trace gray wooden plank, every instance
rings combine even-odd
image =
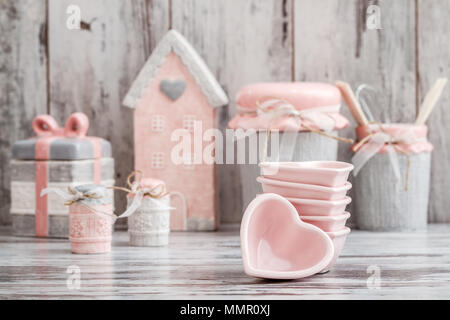
[[[195,233],[179,232],[171,233],[169,246],[149,248],[128,246],[128,235],[121,231],[114,233],[112,253],[92,256],[71,254],[69,241],[50,239],[44,241],[34,238],[19,238],[8,235],[10,230],[0,231],[0,299],[19,299],[233,299],[450,299],[450,274],[448,267],[450,260],[450,224],[430,225],[427,232],[404,233],[351,231],[341,255],[329,273],[313,276],[295,281],[267,281],[246,276],[243,271],[237,226],[212,233],[205,232]],[[67,271],[69,266],[79,267],[81,278],[79,290],[66,286],[70,275]],[[372,281],[374,275],[372,270],[379,270],[380,280],[378,289]]]
[[[17,140],[27,138],[34,135],[31,126],[32,119],[38,114],[46,113],[47,107],[47,73],[46,69],[47,59],[46,8],[45,1],[24,0],[18,1],[6,0],[0,2],[0,147],[0,224],[10,223],[11,219],[9,214],[10,202],[10,186],[11,172],[9,168],[9,162],[11,158],[11,146]]]
[[[400,231],[426,229],[428,220],[428,195],[430,187],[429,182],[429,176],[431,159],[429,153],[422,153],[408,157],[402,154],[398,156],[400,179],[394,183],[385,183],[395,174],[390,165],[389,154],[380,154],[370,160],[355,179],[353,207],[357,213],[356,218],[358,227],[365,230],[382,231]],[[405,192],[406,176],[408,172],[408,190]]]
[[[450,14],[450,1],[445,1],[418,0],[418,96],[419,106],[427,92],[439,77],[449,77],[450,63],[450,48],[448,44],[448,32],[450,28],[450,22],[448,18]],[[450,213],[448,209],[450,205],[450,199],[445,190],[450,190],[450,146],[449,131],[450,115],[449,111],[450,97],[450,85],[447,85],[439,102],[428,120],[429,132],[429,138],[435,147],[432,156],[432,168],[430,188],[429,217],[430,222],[450,222]]]
[[[128,175],[133,169],[133,131],[132,110],[122,106],[122,100],[134,79],[145,62],[157,40],[164,35],[168,28],[168,0],[147,1],[143,0],[128,1],[110,0],[98,0],[94,1],[84,0],[49,0],[50,47],[50,70],[51,92],[50,111],[62,123],[70,113],[81,110],[89,116],[91,124],[88,134],[102,137],[112,142],[116,174],[116,183],[123,186]],[[66,27],[68,5],[78,5],[81,11],[82,28],[78,30],[71,30]],[[126,207],[126,196],[122,193],[117,195],[116,206],[119,212]]]
[[[227,123],[236,113],[234,99],[236,93],[240,87],[251,82],[272,81],[289,81],[291,77],[291,50],[290,13],[291,1],[226,0],[211,1],[207,0],[172,0],[172,26],[183,34],[205,60],[209,67],[229,96],[231,101],[229,106],[218,110],[216,117],[219,129],[223,130],[227,127]],[[217,188],[221,218],[225,222],[233,222],[240,221],[243,210],[239,166],[231,165],[218,165],[216,173],[218,186]]]
[[[350,83],[354,90],[362,83],[367,83],[378,91],[377,104],[370,107],[376,121],[405,122],[412,122],[415,118],[415,12],[414,1],[405,0],[376,2],[381,11],[381,29],[367,30],[366,25],[366,9],[375,2],[364,0],[338,1],[331,0],[315,1],[296,0],[294,4],[295,18],[295,81],[319,81],[332,82],[341,79]],[[355,123],[343,101],[343,113],[351,122],[351,126],[343,130],[340,135],[354,138]],[[340,143],[338,159],[350,162],[352,155],[348,144]],[[352,213],[352,204],[348,210]]]
[[[381,12],[381,30],[367,30],[365,17],[367,7],[373,1],[338,1],[328,0],[315,2],[296,0],[294,4],[295,10],[295,80],[313,80],[333,82],[338,79],[343,79],[349,82],[354,88],[361,83],[367,83],[380,91],[380,105],[372,106],[371,110],[376,120],[380,121],[401,122],[412,122],[415,118],[415,13],[414,2],[407,0],[378,2]]]

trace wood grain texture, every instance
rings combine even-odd
[[[295,12],[295,79],[299,81],[310,80],[333,82],[338,79],[344,79],[351,84],[354,89],[358,84],[367,83],[379,91],[380,105],[373,106],[371,110],[376,120],[384,122],[412,122],[415,118],[415,19],[414,2],[407,0],[378,2],[381,12],[381,30],[366,30],[366,8],[373,1],[339,1],[329,0],[314,2],[297,0],[294,4]]]
[[[46,47],[46,9],[44,1],[23,0],[19,1],[8,0],[0,2],[0,224],[10,223],[9,209],[10,205],[10,186],[11,172],[8,165],[11,158],[11,146],[16,140],[26,138],[32,135],[31,121],[37,114],[46,113],[47,98]]]
[[[438,76],[448,76],[450,51],[447,41],[449,1],[417,0],[376,1],[364,0],[335,1],[285,0],[136,0],[130,1],[108,0],[2,0],[0,7],[0,224],[10,223],[9,213],[10,171],[8,166],[12,142],[32,135],[30,123],[34,115],[47,112],[47,100],[51,114],[61,122],[73,111],[85,111],[91,118],[90,134],[105,137],[112,142],[116,166],[117,182],[122,185],[133,164],[132,111],[121,106],[121,100],[156,43],[169,30],[169,22],[185,35],[205,60],[233,101],[238,88],[247,83],[259,81],[296,80],[334,81],[340,79],[348,81],[354,88],[361,83],[368,83],[379,91],[378,101],[371,110],[377,120],[396,122],[413,121],[418,104]],[[450,221],[448,210],[449,200],[444,191],[450,188],[450,139],[446,123],[450,120],[446,110],[450,98],[448,86],[439,104],[429,120],[431,140],[436,147],[433,153],[429,213],[429,221]],[[241,180],[238,165],[219,165],[216,171],[222,221],[239,221],[242,213]],[[368,30],[365,25],[367,7],[373,3],[381,7],[381,30]],[[82,29],[69,31],[66,27],[68,4],[80,5]],[[236,111],[233,102],[217,112],[217,123],[222,130]],[[341,144],[339,158],[348,162],[351,156],[347,145]],[[352,119],[351,127],[341,132],[345,136],[354,136]],[[125,208],[125,200],[119,196],[118,208]],[[351,117],[344,106],[344,115]],[[48,94],[47,74],[50,80]]]
[[[385,233],[354,231],[350,233],[340,257],[329,273],[313,276],[295,281],[267,281],[248,277],[243,270],[238,230],[224,226],[224,230],[214,233],[171,233],[169,246],[152,248],[128,246],[128,235],[122,231],[114,233],[112,252],[108,254],[94,255],[71,255],[69,242],[62,240],[44,240],[33,238],[19,238],[8,236],[8,229],[0,233],[0,299],[206,299],[414,299],[450,299],[450,274],[448,267],[450,260],[450,225],[442,225],[430,225],[427,232],[401,233]],[[68,266],[78,267],[81,273],[80,290],[68,289]],[[375,287],[372,281],[374,274],[369,267],[380,269],[380,287]]]
[[[230,98],[230,105],[223,107],[217,111],[217,118],[218,127],[222,130],[226,129],[228,121],[236,114],[234,99],[236,93],[240,87],[251,82],[270,81],[289,81],[291,77],[291,65],[290,0],[279,1],[275,0],[264,1],[252,0],[218,0],[214,1],[204,0],[172,0],[172,26],[183,34],[203,58]],[[218,165],[216,172],[221,220],[236,222],[241,220],[243,208],[239,169],[238,165]]]
[[[450,22],[448,18],[441,18],[450,16],[450,1],[442,1],[418,0],[418,105],[419,107],[427,93],[438,77],[450,77],[450,47],[448,41],[448,33],[450,29]],[[435,222],[450,222],[450,215],[448,211],[450,200],[446,191],[450,189],[450,131],[449,127],[450,119],[450,87],[447,83],[441,98],[427,122],[429,129],[429,138],[435,147],[432,156],[432,170],[430,187],[429,220]]]
[[[87,0],[49,0],[50,54],[50,76],[51,86],[50,113],[62,122],[73,111],[83,111],[89,116],[91,124],[88,134],[103,137],[113,144],[113,155],[115,159],[116,181],[117,185],[124,185],[127,176],[133,169],[133,125],[132,110],[122,106],[122,100],[134,79],[145,62],[157,40],[165,34],[168,24],[167,15],[160,12],[168,12],[167,1],[150,1],[138,0],[134,1],[104,0],[91,1]],[[69,4],[79,6],[81,13],[81,30],[71,30],[66,27],[67,16],[66,11]],[[125,195],[121,194],[117,198],[116,205],[119,211],[126,207]]]
[[[381,30],[367,30],[366,25],[366,9],[373,1],[360,0],[342,1],[327,0],[323,1],[313,1],[296,0],[294,4],[295,16],[295,81],[323,81],[333,83],[337,80],[342,79],[349,83],[354,90],[362,83],[368,84],[378,91],[377,105],[371,106],[371,111],[376,121],[405,122],[412,122],[415,118],[415,20],[414,1],[405,0],[393,1],[374,1],[381,9]],[[356,124],[344,102],[342,112],[351,122],[350,127],[341,131],[339,135],[354,138],[354,128]],[[350,162],[352,155],[348,144],[340,143],[338,160]],[[352,204],[348,210],[352,213]],[[350,196],[355,196],[351,191]]]
[[[430,172],[430,153],[425,152],[411,155],[408,169],[408,157],[398,153],[399,169],[400,178],[396,180],[388,154],[377,154],[368,161],[355,179],[353,207],[358,228],[365,230],[383,231],[406,231],[426,229],[428,218],[428,207]],[[406,181],[409,189],[405,190]],[[405,178],[408,173],[408,182]]]

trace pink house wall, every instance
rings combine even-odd
[[[178,191],[184,194],[187,200],[187,218],[195,222],[195,220],[202,221],[209,219],[212,225],[216,225],[214,201],[214,165],[203,164],[190,166],[176,165],[171,161],[171,150],[178,142],[171,142],[171,135],[174,130],[183,127],[183,120],[185,116],[191,116],[196,120],[202,122],[203,131],[214,126],[214,110],[208,102],[196,82],[177,55],[171,53],[160,68],[136,107],[134,114],[135,155],[135,169],[143,171],[145,177],[157,178],[166,182],[168,191]],[[175,101],[170,100],[159,88],[162,79],[178,80],[176,79],[184,79],[187,86],[182,96]],[[181,230],[184,224],[180,209],[172,213],[171,228],[174,230]],[[164,120],[164,125],[161,132],[156,132],[152,126],[152,119],[157,115],[162,116]],[[159,164],[153,160],[157,152],[164,154],[163,168],[154,168]],[[209,145],[205,141],[202,146]]]

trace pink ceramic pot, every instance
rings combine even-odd
[[[338,88],[331,84],[310,82],[267,82],[265,83],[252,83],[241,88],[237,94],[236,101],[239,106],[247,111],[256,110],[259,101],[264,97],[275,97],[282,98],[295,106],[297,110],[302,110],[327,106],[337,106],[339,111],[341,103],[341,94]]]
[[[244,268],[247,275],[261,278],[278,279],[296,279],[313,275],[328,266],[334,256],[334,246],[329,236],[320,229],[301,220],[292,204],[284,198],[275,194],[264,194],[255,198],[249,205],[244,214],[241,225],[241,245]]]
[[[233,129],[243,128],[264,129],[270,128],[282,131],[310,131],[303,127],[299,127],[298,122],[294,117],[287,115],[271,119],[267,117],[261,117],[257,115],[258,105],[268,99],[282,100],[292,105],[296,110],[303,111],[307,110],[310,111],[326,112],[326,117],[329,122],[331,119],[334,126],[333,130],[339,130],[348,126],[349,122],[344,116],[340,114],[341,102],[341,94],[339,90],[336,86],[325,83],[301,82],[272,82],[268,83],[255,83],[247,85],[241,88],[235,97],[239,112],[229,123],[229,127]],[[317,129],[318,128],[315,123],[305,119],[305,123]]]
[[[346,221],[350,217],[350,213],[344,212],[343,214],[332,216],[300,216],[301,220],[305,222],[316,226],[326,232],[331,232],[338,231],[344,229]]]
[[[410,131],[414,134],[414,136],[418,138],[422,138],[426,139],[428,130],[426,125],[415,125],[404,123],[393,123],[391,124],[382,124],[383,130],[390,135],[395,136]],[[366,126],[359,126],[355,128],[358,140],[362,140],[364,138],[372,132],[380,132],[379,124],[371,124]]]
[[[106,253],[111,251],[112,229],[112,222],[110,217],[93,212],[90,208],[103,212],[113,212],[113,207],[112,203],[106,204],[89,204],[89,208],[81,204],[76,203],[71,205],[69,210],[70,232],[70,237],[71,249],[73,253],[83,254]]]
[[[262,177],[258,177],[257,181],[262,184],[263,193],[275,193],[284,197],[308,199],[329,200],[337,200],[344,199],[348,190],[351,189],[351,184],[347,181],[345,185],[337,187],[329,187],[289,182],[281,181]]]
[[[338,200],[321,200],[309,199],[291,198],[287,198],[294,206],[297,210],[301,216],[332,216],[339,215],[344,212],[346,207],[351,201],[350,197],[346,196],[344,199]]]
[[[264,177],[283,181],[317,185],[333,187],[344,186],[353,167],[353,165],[348,163],[336,161],[306,161],[304,162],[268,162],[260,163],[260,167],[262,168],[262,174]]]
[[[332,232],[327,232],[327,234],[331,239],[333,243],[334,247],[334,255],[331,261],[320,273],[324,273],[329,271],[332,267],[336,261],[340,254],[344,246],[347,236],[350,232],[350,228],[346,227],[343,229],[338,231]]]

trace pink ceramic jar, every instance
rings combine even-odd
[[[70,230],[70,240],[72,253],[85,254],[106,253],[111,251],[112,231],[113,220],[111,216],[113,213],[113,206],[112,199],[109,195],[105,187],[97,185],[87,185],[74,188],[83,193],[89,192],[92,194],[102,195],[101,199],[91,198],[80,200],[70,206],[69,212]]]
[[[262,192],[261,186],[255,181],[260,172],[257,164],[262,161],[274,162],[323,161],[333,161],[337,160],[338,141],[310,131],[309,127],[316,130],[326,130],[329,135],[337,135],[338,131],[348,126],[349,122],[345,117],[340,114],[341,102],[341,94],[338,88],[331,84],[311,82],[275,82],[273,83],[260,83],[250,84],[241,88],[237,95],[236,101],[238,113],[229,123],[229,128],[247,130],[247,132],[256,131],[257,139],[249,138],[245,146],[246,159],[245,164],[240,166],[241,173],[243,206],[247,206],[256,195]],[[290,115],[274,112],[261,112],[270,101],[280,101],[267,108],[270,110],[287,108],[291,111]],[[268,144],[268,154],[263,156],[267,128],[272,131]],[[249,163],[249,159],[257,159],[253,163]],[[237,141],[237,149],[241,149]],[[280,104],[285,104],[281,108]]]

